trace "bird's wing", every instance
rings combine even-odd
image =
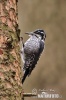
[[[30,53],[28,57],[28,55],[24,55],[27,57],[25,57],[26,59],[25,60],[24,69],[25,71],[28,67],[29,70],[28,75],[30,75],[32,71],[35,67],[35,65],[36,65],[38,60],[39,60],[41,54],[44,48],[44,42],[42,41],[40,41],[40,48],[38,48],[38,52]]]
[[[24,76],[23,75],[22,84],[24,81],[26,79],[27,75],[29,76],[34,68],[35,68],[35,66],[37,64],[37,61],[39,60],[40,55],[42,52],[44,48],[44,43],[42,41],[39,42],[40,45],[38,47],[35,46],[33,48],[32,47],[27,45],[27,48],[24,48],[25,49],[25,63],[24,64],[23,70],[24,70]],[[35,49],[33,49],[35,47]],[[38,49],[36,50],[36,48]],[[29,49],[27,50],[27,49]],[[32,50],[31,49],[32,49]]]

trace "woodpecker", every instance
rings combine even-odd
[[[23,68],[24,74],[22,80],[22,84],[23,84],[27,76],[29,76],[34,68],[35,68],[35,64],[36,65],[38,60],[39,60],[41,54],[45,46],[45,41],[46,35],[44,31],[45,30],[39,29],[38,29],[33,32],[26,32],[26,35],[27,33],[30,37],[24,44],[22,39],[22,43],[21,56],[24,64]]]

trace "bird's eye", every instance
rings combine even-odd
[[[41,33],[43,33],[42,31]]]

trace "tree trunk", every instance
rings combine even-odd
[[[19,37],[20,33],[19,29],[18,28],[18,15],[17,4],[17,0],[0,0],[0,100],[22,100],[22,85],[21,81],[22,77],[21,64],[20,49],[19,43],[20,43]]]

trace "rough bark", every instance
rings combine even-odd
[[[20,32],[18,28],[18,15],[17,4],[17,0],[0,0],[0,100],[22,100],[22,85],[21,80],[22,76],[21,69],[21,60],[20,53],[19,38]]]

